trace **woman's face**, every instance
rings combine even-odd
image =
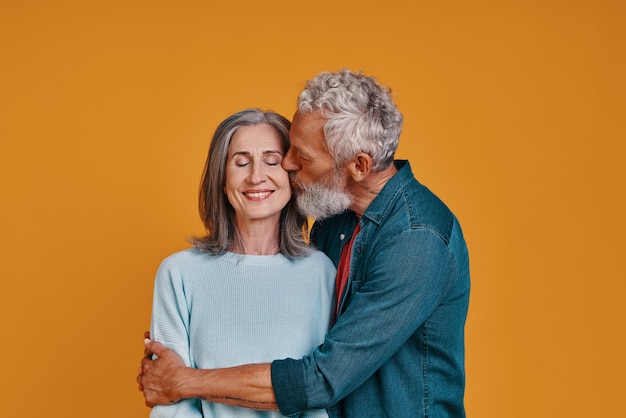
[[[284,151],[280,135],[274,128],[266,124],[252,126],[245,126],[238,129],[231,139],[229,147],[226,165],[226,179],[224,190],[230,203],[233,207],[238,221],[270,220],[279,221],[281,211],[291,199],[291,191],[288,173],[281,167]]]

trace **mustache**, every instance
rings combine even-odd
[[[299,181],[296,176],[294,172],[289,172],[289,177],[290,183],[292,187],[293,188],[297,189],[297,191],[306,189],[306,186]]]

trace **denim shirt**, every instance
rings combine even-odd
[[[465,417],[464,400],[465,373],[464,368],[464,327],[468,309],[470,285],[468,253],[459,223],[444,203],[415,179],[407,161],[396,161],[397,172],[387,183],[360,219],[361,229],[353,245],[349,278],[341,303],[336,323],[326,335],[324,343],[308,356],[301,359],[276,360],[272,364],[272,381],[278,405],[283,414],[292,415],[309,408],[327,408],[331,417],[407,417],[416,418]],[[343,244],[348,242],[356,225],[357,217],[352,211],[348,211],[313,225],[312,238],[337,266]]]

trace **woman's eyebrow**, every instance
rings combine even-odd
[[[283,154],[283,152],[279,150],[268,150],[263,152],[264,155],[269,154],[278,154],[282,156]]]
[[[263,155],[276,154],[283,156],[283,152],[279,150],[265,150],[267,151],[263,151]],[[251,152],[249,151],[237,151],[235,152],[234,152],[231,158],[236,156],[241,155],[247,156],[251,155]]]

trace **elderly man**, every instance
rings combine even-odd
[[[330,417],[464,417],[464,327],[468,308],[470,285],[467,248],[457,219],[441,200],[416,180],[407,161],[394,161],[403,120],[387,89],[363,74],[343,70],[335,73],[322,72],[307,83],[299,98],[290,133],[291,147],[281,163],[291,173],[292,184],[298,191],[298,206],[302,212],[317,219],[312,231],[312,241],[331,258],[337,267],[337,306],[335,322],[327,334],[324,343],[303,359],[277,359],[270,364],[244,365],[226,369],[201,370],[189,368],[172,352],[155,341],[146,341],[147,354],[154,353],[159,359],[143,358],[138,380],[148,405],[172,403],[184,398],[200,398],[257,409],[278,410],[288,416],[310,408],[326,408]]]

